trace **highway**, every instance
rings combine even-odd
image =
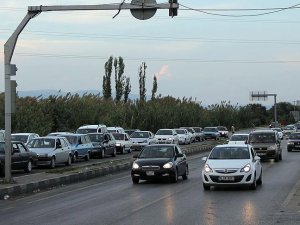
[[[300,179],[300,152],[286,153],[286,141],[283,141],[283,160],[277,164],[272,160],[263,162],[263,185],[258,187],[256,191],[251,191],[246,188],[214,188],[210,191],[204,191],[202,187],[201,172],[204,163],[201,159],[206,153],[189,156],[190,175],[187,181],[180,179],[178,183],[160,182],[141,182],[137,185],[132,184],[129,170],[117,174],[99,178],[80,183],[59,188],[25,197],[0,201],[0,224],[45,225],[51,224],[68,225],[86,224],[91,225],[108,225],[141,224],[145,225],[172,224],[189,224],[193,225],[200,224],[214,225],[253,224],[300,224],[299,203],[295,202],[293,197]]]

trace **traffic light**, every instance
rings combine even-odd
[[[178,0],[169,0],[170,5],[169,12],[169,16],[170,16],[172,17],[177,16],[178,12]],[[174,5],[175,4],[177,5]]]

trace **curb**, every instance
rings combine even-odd
[[[38,192],[42,190],[48,190],[57,187],[74,183],[76,183],[103,176],[118,172],[127,170],[131,169],[132,161],[128,160],[130,161],[124,162],[120,162],[117,164],[112,166],[98,167],[88,167],[82,168],[82,171],[76,172],[71,172],[71,174],[63,174],[56,177],[38,181],[32,182],[25,184],[11,184],[7,187],[0,187],[0,199],[8,199],[8,198],[20,195],[34,193]],[[186,155],[190,155],[211,150],[215,145],[207,145],[192,146],[188,149],[183,151]]]

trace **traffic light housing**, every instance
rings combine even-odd
[[[173,17],[178,15],[178,5],[178,0],[169,0],[170,5],[169,12],[169,16]],[[174,8],[174,5],[172,4],[176,4],[177,6],[177,7]]]

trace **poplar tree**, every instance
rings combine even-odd
[[[115,85],[116,95],[115,99],[116,101],[120,101],[124,93],[125,80],[124,71],[125,65],[122,57],[117,58],[119,59],[115,58],[114,60],[115,78]]]
[[[152,91],[151,100],[154,100],[155,98],[155,97],[157,90],[158,86],[157,82],[157,78],[154,74],[153,80],[153,84]]]
[[[131,88],[130,79],[128,76],[126,79],[124,91],[124,102],[126,103],[128,101],[129,93],[131,92]]]
[[[145,85],[146,73],[146,69],[147,67],[145,62],[143,62],[141,66],[139,68],[139,89],[140,97],[140,101],[146,101],[146,90]]]
[[[111,55],[108,60],[105,64],[105,75],[103,77],[103,81],[102,85],[103,89],[103,97],[106,99],[108,99],[112,97],[111,81],[112,67],[113,62],[113,58]]]

